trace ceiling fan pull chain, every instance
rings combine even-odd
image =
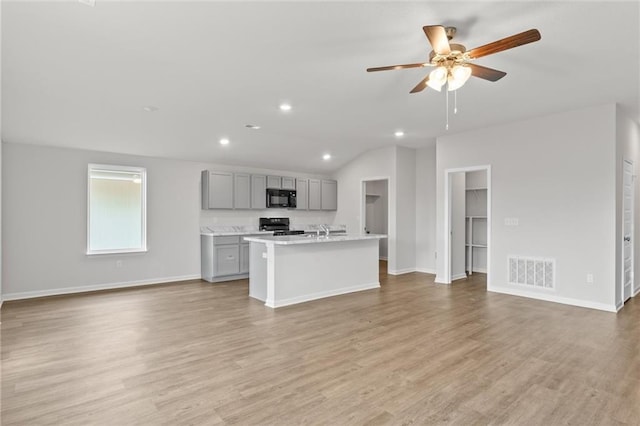
[[[446,130],[449,130],[449,95],[448,84],[447,82],[447,87],[445,91],[446,95]]]
[[[457,114],[457,91],[458,90],[454,91],[454,114]]]

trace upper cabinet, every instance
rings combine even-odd
[[[251,175],[251,209],[266,209],[266,199],[267,177],[264,175]]]
[[[308,210],[321,210],[321,181],[317,179],[308,179]]]
[[[322,180],[321,185],[321,210],[337,210],[337,181],[333,180]]]
[[[337,210],[337,182],[333,180],[326,180],[275,176],[257,175],[246,173],[235,173],[223,171],[216,171],[204,170],[202,174],[202,209],[266,209],[266,188],[274,188],[296,190],[297,200],[297,210]]]
[[[283,177],[281,178],[282,186],[281,184],[281,189],[294,190],[296,190],[296,179],[291,177]]]
[[[233,209],[234,181],[233,173],[228,172],[202,171],[202,209]]]
[[[241,173],[234,173],[234,200],[233,205],[235,209],[249,209],[251,202],[251,182],[249,174]]]
[[[308,179],[304,179],[298,178],[296,181],[296,190],[297,206],[297,210],[308,210]]]
[[[267,188],[271,188],[280,189],[282,188],[282,178],[279,176],[267,176]]]

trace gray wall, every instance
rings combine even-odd
[[[615,105],[605,105],[551,115],[490,128],[441,137],[437,142],[437,206],[444,204],[444,174],[446,169],[491,164],[491,180],[492,232],[489,250],[490,283],[489,290],[498,291],[610,310],[615,309],[615,295],[613,285],[615,278],[615,175]],[[509,285],[507,275],[507,255],[519,255],[556,258],[556,291]],[[437,230],[438,252],[442,253],[444,242],[444,209],[437,208]],[[504,218],[519,218],[519,226],[505,226]],[[438,276],[444,272],[443,256],[438,257]],[[586,273],[594,273],[595,283],[586,284]]]
[[[3,261],[4,267],[2,274],[5,299],[168,281],[200,277],[199,226],[210,224],[257,224],[257,218],[262,215],[288,215],[294,223],[333,223],[334,212],[294,212],[286,210],[246,211],[202,211],[200,200],[200,171],[206,169],[223,169],[297,176],[292,172],[241,168],[201,163],[21,144],[4,144],[3,149]],[[148,253],[86,256],[87,184],[87,163],[98,163],[146,167],[148,175],[147,202],[148,219],[147,223]],[[116,267],[116,260],[122,260],[122,267]]]

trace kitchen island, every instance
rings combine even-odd
[[[343,234],[326,236],[308,235],[274,236],[260,236],[244,237],[245,241],[250,241],[249,296],[265,302],[266,306],[274,308],[347,293],[376,288],[380,286],[378,273],[379,240],[387,236],[374,234],[358,235]]]

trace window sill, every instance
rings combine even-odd
[[[88,256],[102,255],[117,254],[143,253],[145,253],[148,251],[145,247],[144,249],[130,249],[108,250],[101,250],[87,251],[86,254]]]

